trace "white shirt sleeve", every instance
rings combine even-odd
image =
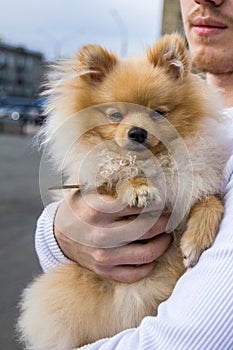
[[[38,258],[41,266],[44,272],[47,272],[59,264],[69,263],[73,262],[67,258],[62,252],[55,238],[54,233],[54,220],[57,209],[61,201],[55,202],[49,205],[45,208],[37,222],[37,225],[35,235],[35,247]]]
[[[102,340],[90,345],[85,346],[80,349],[89,350],[128,350],[132,349],[143,350],[233,350],[233,177],[232,173],[233,167],[233,156],[229,162],[225,172],[226,177],[229,181],[226,186],[224,199],[225,205],[225,212],[218,235],[212,247],[203,253],[197,265],[193,268],[188,270],[179,280],[170,298],[159,306],[157,317],[146,317],[138,328],[124,331],[111,338]]]

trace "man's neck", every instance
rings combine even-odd
[[[222,89],[222,94],[224,105],[226,108],[229,107],[233,107],[233,73],[229,74],[216,74],[216,75],[208,73],[207,76],[207,83],[218,88]]]

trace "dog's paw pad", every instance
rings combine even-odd
[[[183,256],[183,263],[186,268],[189,268],[195,266],[199,259],[202,253],[207,247],[206,248],[201,246],[198,241],[197,236],[198,238],[197,233],[195,234],[194,235],[193,231],[189,231],[184,234],[184,235],[181,240],[181,246],[180,244],[182,254]]]
[[[182,250],[183,258],[183,263],[185,267],[186,268],[190,268],[196,265],[202,252],[200,249],[196,248],[194,249],[184,249]]]
[[[128,181],[122,181],[118,187],[117,190],[119,198],[125,203],[131,207],[137,207],[141,208],[151,206],[149,205],[159,203],[161,202],[161,198],[159,192],[157,188],[153,186],[149,186],[146,184],[142,184],[139,186],[135,186],[135,187]]]
[[[157,188],[150,186],[149,188],[147,185],[143,185],[139,187],[135,189],[134,188],[134,193],[131,203],[128,204],[131,206],[136,206],[140,208],[145,207],[147,207],[153,204],[160,203],[161,200],[159,192],[157,189]]]

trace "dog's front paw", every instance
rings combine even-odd
[[[183,254],[184,260],[184,264],[186,268],[192,267],[196,264],[199,259],[201,255],[206,249],[210,248],[214,241],[217,234],[224,210],[224,208],[221,202],[218,198],[214,196],[210,196],[196,203],[192,209],[190,215],[187,225],[187,229],[184,233],[181,239],[181,250]]]
[[[123,180],[117,185],[117,190],[118,198],[124,203],[125,203],[131,207],[137,207],[141,208],[143,207],[147,207],[153,204],[157,204],[161,202],[160,194],[157,188],[150,182],[144,178],[137,178],[133,179],[129,179]]]
[[[198,240],[196,239],[197,231],[196,233],[192,231],[186,231],[184,235],[181,240],[181,249],[183,257],[183,263],[186,268],[189,268],[195,266],[199,259],[202,253],[207,247],[205,248],[200,246]]]

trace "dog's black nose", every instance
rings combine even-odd
[[[145,129],[137,127],[134,127],[128,131],[128,138],[131,142],[132,141],[143,144],[147,138],[148,133],[147,132]]]

